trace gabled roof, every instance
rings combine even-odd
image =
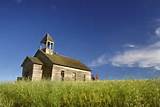
[[[23,62],[21,66],[23,66],[26,61],[31,61],[31,63],[36,64],[38,64],[43,65],[43,64],[39,59],[35,57],[31,57],[27,56]]]
[[[47,43],[45,42],[49,41],[53,42],[54,41],[50,34],[48,33],[46,33],[44,37],[41,41],[41,43]]]
[[[68,67],[79,69],[89,71],[91,71],[86,65],[77,60],[67,57],[54,53],[52,54],[54,55],[47,54],[41,50],[40,51],[39,49],[35,55],[36,58],[36,54],[42,54],[50,61],[47,62],[51,62],[53,64],[59,65],[63,66]]]

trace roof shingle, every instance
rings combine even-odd
[[[38,64],[43,65],[43,64],[39,59],[35,57],[31,57],[27,56],[23,62],[21,66],[23,66],[26,61],[30,61],[34,64]]]
[[[67,57],[54,53],[52,54],[54,55],[47,54],[42,51],[43,50],[39,50],[36,52],[44,55],[48,58],[47,59],[51,60],[48,62],[51,62],[53,64],[62,65],[63,66],[70,67],[83,70],[91,71],[86,65],[77,60]]]

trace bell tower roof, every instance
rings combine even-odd
[[[47,41],[54,42],[54,41],[50,34],[48,33],[46,33],[44,37],[41,41],[41,43],[44,43],[44,45]]]
[[[49,33],[46,33],[44,37],[41,41],[40,49],[44,51],[46,53],[52,55],[54,51],[54,44],[55,44],[53,39],[50,35]]]

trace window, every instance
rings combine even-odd
[[[86,81],[86,75],[84,73],[83,77],[83,81]]]
[[[51,49],[50,48],[50,42],[47,43],[47,48]]]
[[[61,80],[64,81],[64,71],[61,71]]]
[[[76,80],[76,73],[73,73],[72,75],[72,79],[75,80]]]
[[[51,49],[53,49],[53,43],[51,43]]]

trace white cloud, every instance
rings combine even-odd
[[[155,43],[154,43],[144,47],[140,48],[133,48],[122,52],[118,52],[117,54],[112,56],[112,57],[109,58],[104,54],[100,56],[95,60],[94,60],[88,65],[91,67],[97,67],[102,66],[108,64],[112,64],[113,66],[120,67],[132,67],[147,68],[151,68],[155,70],[160,70],[160,41]]]
[[[136,46],[132,44],[125,44],[124,47],[135,48]]]
[[[158,27],[155,31],[156,36],[160,37],[160,27]]]
[[[160,42],[157,42],[155,43],[142,48],[129,50],[125,51],[114,56],[110,59],[110,63],[111,62],[113,66],[117,66],[119,67],[123,66],[132,67],[149,68],[154,68],[152,69],[160,70]]]
[[[159,39],[158,41],[149,45],[147,45],[143,47],[139,47],[132,44],[126,44],[122,46],[125,47],[131,48],[122,52],[118,52],[117,54],[112,56],[113,57],[107,58],[106,55],[102,55],[95,60],[92,61],[90,65],[92,67],[97,67],[108,64],[112,64],[113,66],[120,67],[132,67],[147,68],[151,68],[155,70],[159,70],[160,72],[160,43]],[[160,38],[160,27],[158,27],[155,31],[156,36],[159,38]]]
[[[102,55],[95,60],[94,60],[88,65],[91,67],[97,67],[107,64],[108,62],[107,56],[104,54]]]

